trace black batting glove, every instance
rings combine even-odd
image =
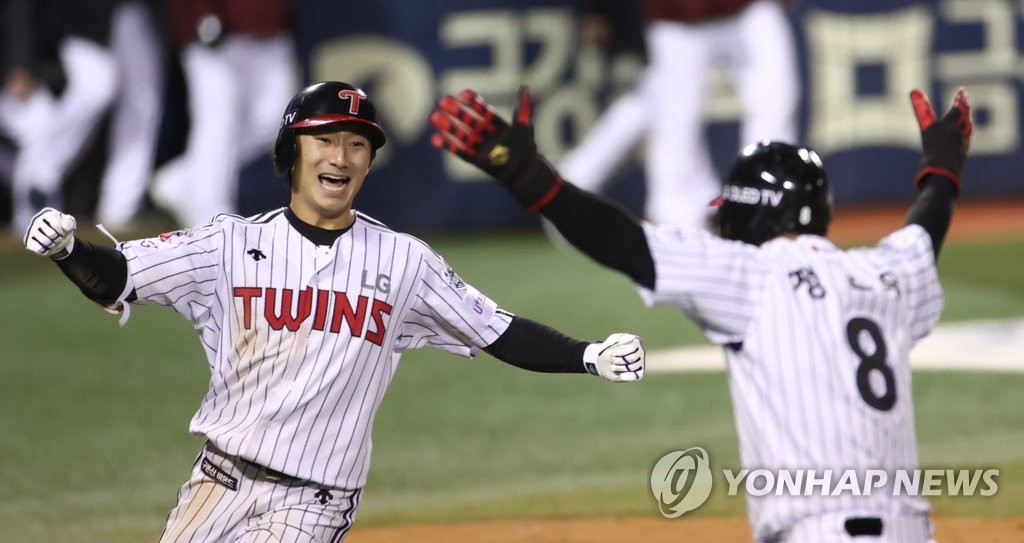
[[[921,130],[923,155],[921,169],[914,180],[919,191],[923,180],[929,174],[941,175],[953,181],[958,195],[960,190],[960,176],[970,144],[973,127],[967,93],[964,88],[959,88],[952,107],[945,117],[938,121],[928,97],[919,90],[912,91],[910,96],[916,117]]]
[[[463,90],[458,97],[444,96],[430,116],[430,121],[436,130],[430,140],[434,147],[448,151],[479,168],[506,186],[521,205],[529,211],[537,211],[552,200],[563,184],[557,172],[537,151],[532,124],[532,101],[527,87],[523,86],[519,90],[514,110],[514,122],[510,127],[476,92],[469,89]]]

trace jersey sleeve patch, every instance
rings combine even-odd
[[[446,266],[444,274],[445,280],[449,286],[451,288],[458,293],[463,294],[468,290],[465,282],[461,278],[454,270],[451,266]]]
[[[477,315],[483,323],[489,323],[497,308],[496,303],[491,300],[474,288],[463,283],[463,289],[466,291],[462,297],[462,303]]]

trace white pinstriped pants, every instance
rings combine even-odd
[[[800,82],[793,33],[783,7],[774,0],[757,0],[735,16],[699,24],[658,21],[649,25],[645,32],[649,54],[648,79],[643,87],[651,113],[646,165],[648,186],[645,208],[646,218],[656,223],[701,226],[711,211],[707,204],[721,192],[721,184],[711,159],[709,144],[704,132],[703,111],[711,87],[709,83],[712,65],[723,63],[727,66],[743,107],[744,113],[739,140],[740,147],[766,139],[794,143],[797,137]]]
[[[151,194],[155,204],[172,213],[181,228],[205,224],[221,213],[236,213],[239,172],[248,164],[271,151],[279,129],[281,112],[299,86],[299,71],[292,38],[286,34],[263,38],[242,34],[230,34],[215,48],[194,42],[181,51],[181,63],[186,76],[189,96],[189,113],[192,120],[185,151],[160,168],[154,178]]]
[[[259,467],[223,453],[207,443],[198,457],[190,478],[180,489],[176,506],[169,515],[166,527],[160,539],[161,543],[181,542],[296,543],[334,543],[342,541],[353,524],[362,489],[352,490],[326,487],[314,482],[270,477]]]
[[[777,543],[935,543],[931,536],[932,528],[927,515],[914,516],[882,517],[882,535],[852,535],[847,532],[845,524],[848,517],[865,517],[878,516],[869,514],[832,513],[809,517],[796,522],[777,539]]]
[[[20,146],[12,175],[13,225],[19,232],[24,230],[42,202],[33,202],[29,195],[35,190],[48,198],[47,205],[61,205],[58,198],[63,178],[77,157],[78,158],[96,127],[102,114],[114,99],[116,93],[118,68],[112,53],[108,48],[89,40],[70,35],[60,41],[58,53],[67,78],[67,85],[59,97],[53,95],[47,88],[41,87],[24,103],[9,95],[0,96],[0,122]]]

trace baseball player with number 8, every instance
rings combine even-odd
[[[863,482],[865,470],[885,470],[889,485],[864,495],[857,493],[747,496],[748,512],[754,536],[758,542],[924,542],[930,539],[929,505],[920,495],[893,495],[894,472],[918,468],[909,361],[909,349],[932,329],[941,314],[943,298],[935,263],[949,225],[972,132],[967,93],[960,89],[948,114],[938,121],[926,95],[916,90],[910,96],[923,141],[923,163],[915,180],[919,193],[903,227],[869,248],[841,251],[825,237],[832,215],[832,192],[824,167],[815,151],[777,141],[749,145],[738,157],[718,199],[718,236],[695,228],[660,226],[638,221],[619,206],[568,184],[538,153],[532,135],[530,95],[521,89],[511,125],[500,117],[473,90],[442,98],[430,119],[436,130],[431,143],[477,166],[506,186],[524,208],[541,212],[571,244],[600,263],[629,275],[646,303],[676,306],[697,323],[711,342],[724,347],[743,467],[777,472],[788,469],[860,473]]]
[[[119,243],[116,250],[75,238],[75,218],[49,208],[34,216],[24,238],[30,251],[50,257],[87,297],[126,316],[130,304],[153,303],[169,306],[189,320],[198,332],[211,370],[210,388],[189,428],[208,439],[169,517],[161,541],[337,542],[349,531],[369,469],[372,421],[404,350],[432,346],[470,359],[480,350],[517,367],[540,372],[591,373],[613,382],[637,381],[644,376],[644,351],[638,337],[618,332],[597,343],[582,342],[507,311],[467,283],[420,239],[393,231],[351,207],[378,150],[387,141],[367,94],[345,82],[322,82],[301,90],[286,107],[275,149],[275,168],[287,177],[291,192],[290,206],[246,218],[220,215],[210,224],[149,239]]]

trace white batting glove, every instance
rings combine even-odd
[[[26,249],[54,260],[60,260],[67,257],[73,249],[76,226],[76,222],[74,217],[52,208],[47,207],[38,212],[32,219],[24,235],[24,242]]]
[[[645,370],[645,352],[639,337],[625,333],[613,333],[604,342],[592,344],[586,348],[584,355],[584,366],[588,372],[613,382],[622,382],[637,381],[643,378]]]

